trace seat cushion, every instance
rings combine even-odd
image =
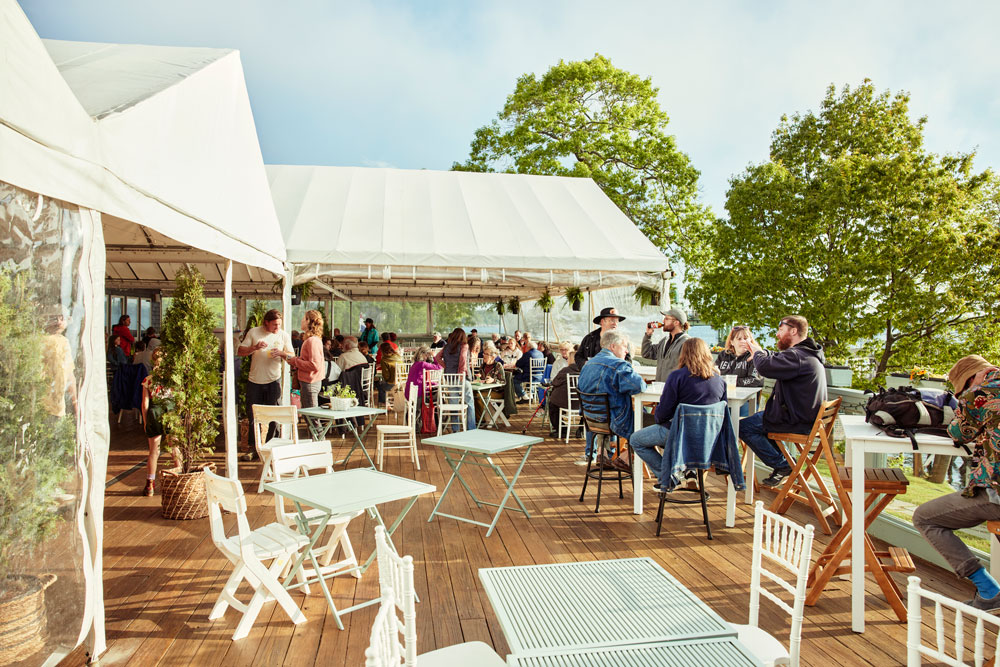
[[[789,656],[787,648],[779,641],[765,631],[757,627],[749,625],[733,625],[738,633],[738,640],[745,646],[759,659],[767,665],[788,664]]]
[[[417,660],[419,667],[506,667],[506,661],[502,658],[487,644],[477,641],[473,641],[450,646],[419,655]]]
[[[376,425],[377,432],[385,434],[408,434],[413,430],[411,426],[397,425]]]

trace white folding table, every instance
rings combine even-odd
[[[489,396],[491,391],[496,388],[503,388],[505,384],[499,383],[471,382],[471,386],[474,396],[478,396],[484,406],[483,413],[480,417],[476,427],[483,428],[483,422],[490,416],[490,425],[495,427],[497,418],[499,418],[509,427],[509,422],[503,414],[502,408],[498,408],[494,409],[491,405]]]
[[[752,412],[756,407],[757,397],[761,391],[762,387],[738,387],[727,390],[727,403],[737,442],[739,441],[739,415],[742,405],[750,403]],[[634,425],[635,430],[642,429],[642,404],[659,402],[663,390],[664,382],[647,384],[646,391],[633,395]],[[633,456],[633,484],[634,514],[643,514],[643,463],[639,456]],[[727,496],[725,525],[730,528],[735,525],[736,490],[731,480],[727,475]],[[751,472],[744,471],[747,487],[745,502],[749,504],[753,503],[753,471],[754,459],[752,452],[748,452],[746,469]]]
[[[863,471],[865,467],[864,454],[914,452],[909,438],[898,438],[890,436],[866,422],[864,415],[843,415],[838,416],[844,431],[846,444],[845,463],[855,470]],[[856,632],[864,632],[864,591],[865,581],[864,562],[864,473],[852,474],[852,484],[850,491],[852,505],[851,556],[851,573],[852,629]],[[965,449],[955,446],[950,438],[919,433],[916,438],[919,448],[916,453],[953,456],[966,456]],[[991,570],[993,557],[991,548]],[[991,537],[991,547],[994,541]]]
[[[491,535],[510,497],[519,505],[508,509],[521,512],[530,519],[530,515],[514,489],[515,485],[534,445],[543,442],[542,438],[532,436],[480,429],[476,429],[423,439],[423,443],[439,447],[453,472],[429,517],[428,522],[438,515],[489,528],[486,537]],[[487,506],[498,507],[490,524],[437,511],[457,478],[478,507]],[[507,488],[500,504],[492,503],[477,498],[461,474],[461,467],[467,464],[491,469]],[[497,454],[523,448],[524,453],[514,474],[509,480],[493,459]]]
[[[296,561],[285,579],[285,588],[294,588],[303,584],[294,582],[294,576],[308,557],[317,576],[306,579],[305,584],[318,583],[321,588],[339,629],[344,629],[339,616],[379,602],[378,598],[338,611],[324,579],[356,571],[365,572],[375,558],[374,550],[363,564],[334,572],[325,571],[319,564],[313,551],[313,546],[323,533],[332,517],[363,510],[380,525],[385,526],[378,505],[400,500],[409,500],[390,527],[386,527],[387,538],[392,546],[391,536],[421,495],[432,493],[437,489],[434,485],[392,475],[367,468],[353,469],[266,483],[263,488],[291,501],[296,507],[299,530],[310,537],[309,544]],[[307,506],[323,513],[318,522],[314,516],[315,528],[310,536],[309,521],[304,510]]]
[[[514,656],[538,655],[592,648],[608,648],[699,639],[737,638],[737,631],[650,557],[480,569],[479,576]]]
[[[542,653],[522,656],[513,654],[508,657],[508,667],[613,667],[626,666],[685,667],[762,667],[762,662],[751,653],[749,649],[733,638],[704,639],[676,641],[654,644],[633,644],[611,647],[568,649],[550,653]]]
[[[335,425],[347,428],[353,436],[355,441],[348,453],[342,460],[336,462],[337,465],[345,466],[355,450],[359,448],[367,459],[371,468],[376,467],[362,442],[379,415],[386,414],[384,409],[359,406],[345,410],[336,410],[320,407],[315,407],[300,409],[298,413],[306,418],[308,429],[313,440],[322,440],[326,439],[327,434]],[[354,427],[353,418],[370,417],[360,434]]]

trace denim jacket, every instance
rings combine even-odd
[[[629,362],[618,358],[610,350],[602,349],[598,354],[587,360],[580,372],[578,383],[579,390],[588,393],[606,393],[609,397],[609,405],[612,413],[611,428],[614,433],[627,439],[631,437],[634,430],[634,420],[632,402],[632,395],[645,391],[646,383],[634,370]]]
[[[699,469],[706,470],[714,466],[716,474],[730,474],[736,491],[745,488],[743,473],[727,403],[721,401],[710,405],[679,404],[677,408],[664,449],[660,483],[661,487],[669,491],[676,487],[679,482],[680,473],[688,469]]]

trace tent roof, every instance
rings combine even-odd
[[[659,287],[661,273],[669,269],[667,259],[590,179],[508,174],[338,167],[267,165],[266,170],[285,242],[288,261],[294,266],[297,283],[316,278],[352,298],[462,298],[484,300],[506,295],[535,296],[548,286],[553,293],[572,286],[588,289],[644,283]]]

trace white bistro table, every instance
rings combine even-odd
[[[864,454],[913,452],[910,439],[892,437],[866,422],[863,415],[842,415],[838,417],[844,430],[846,444],[845,463],[854,470],[865,470]],[[853,474],[850,492],[852,505],[851,558],[851,573],[852,629],[856,632],[864,632],[864,590],[865,584],[864,561],[864,474]],[[955,446],[950,438],[923,434],[917,434],[916,439],[919,446],[917,453],[956,456],[965,456],[965,449]]]
[[[496,427],[496,421],[499,417],[509,428],[509,422],[503,414],[503,407],[495,408],[491,406],[490,399],[490,394],[494,388],[503,388],[505,384],[499,383],[490,383],[475,381],[470,383],[474,395],[479,397],[484,407],[481,415],[477,424],[477,428],[483,428],[483,424],[487,417],[491,417],[488,426]],[[474,410],[474,405],[469,407]]]
[[[306,559],[310,560],[317,577],[307,579],[305,583],[319,583],[339,629],[344,630],[340,616],[379,602],[378,598],[338,611],[324,579],[356,571],[365,572],[375,558],[374,550],[364,563],[353,568],[330,572],[322,570],[313,552],[313,546],[323,533],[331,518],[338,515],[364,510],[380,525],[385,526],[377,505],[400,500],[409,500],[390,527],[386,527],[387,538],[392,546],[391,536],[421,495],[432,493],[437,489],[434,485],[392,475],[367,468],[353,469],[265,483],[264,489],[292,501],[296,509],[299,530],[310,538],[309,544],[296,561],[285,579],[285,588],[301,586],[292,580]],[[323,513],[310,536],[309,520],[304,513],[307,506]]]
[[[315,407],[300,409],[297,414],[305,417],[312,439],[317,441],[326,439],[327,434],[335,425],[347,428],[351,433],[355,441],[345,458],[335,464],[346,466],[354,451],[360,447],[371,468],[376,467],[364,445],[363,440],[379,415],[385,414],[385,409],[358,406],[344,410],[336,410],[320,407]],[[355,428],[353,420],[362,417],[369,418],[360,435]]]
[[[727,403],[737,442],[739,441],[739,413],[742,405],[750,403],[751,414],[756,408],[757,398],[763,387],[738,387],[727,390]],[[659,402],[665,384],[653,382],[647,385],[647,391],[633,395],[634,425],[635,430],[642,429],[642,404],[647,403]],[[633,480],[634,514],[643,514],[643,461],[637,456],[633,456]],[[736,492],[731,480],[727,475],[726,527],[735,526],[735,510]],[[745,501],[750,505],[753,501],[753,473],[754,457],[748,450],[747,465],[744,474],[747,487]]]
[[[508,501],[512,496],[518,507],[508,509],[521,512],[530,519],[530,515],[514,489],[515,485],[534,445],[543,442],[542,438],[532,436],[480,429],[460,431],[445,435],[422,439],[422,443],[439,447],[453,472],[428,519],[428,523],[437,515],[489,528],[486,537],[491,535]],[[438,510],[456,478],[479,508],[485,505],[498,508],[491,522],[487,523],[443,513]],[[487,502],[477,498],[461,474],[461,467],[465,464],[491,469],[506,487],[506,492],[499,504]],[[524,453],[513,477],[509,480],[493,459],[497,454],[523,448]]]
[[[624,559],[479,569],[479,575],[513,655],[518,657],[558,653],[591,648],[619,648],[625,645],[653,644],[698,639],[736,638],[738,632],[650,557]]]

